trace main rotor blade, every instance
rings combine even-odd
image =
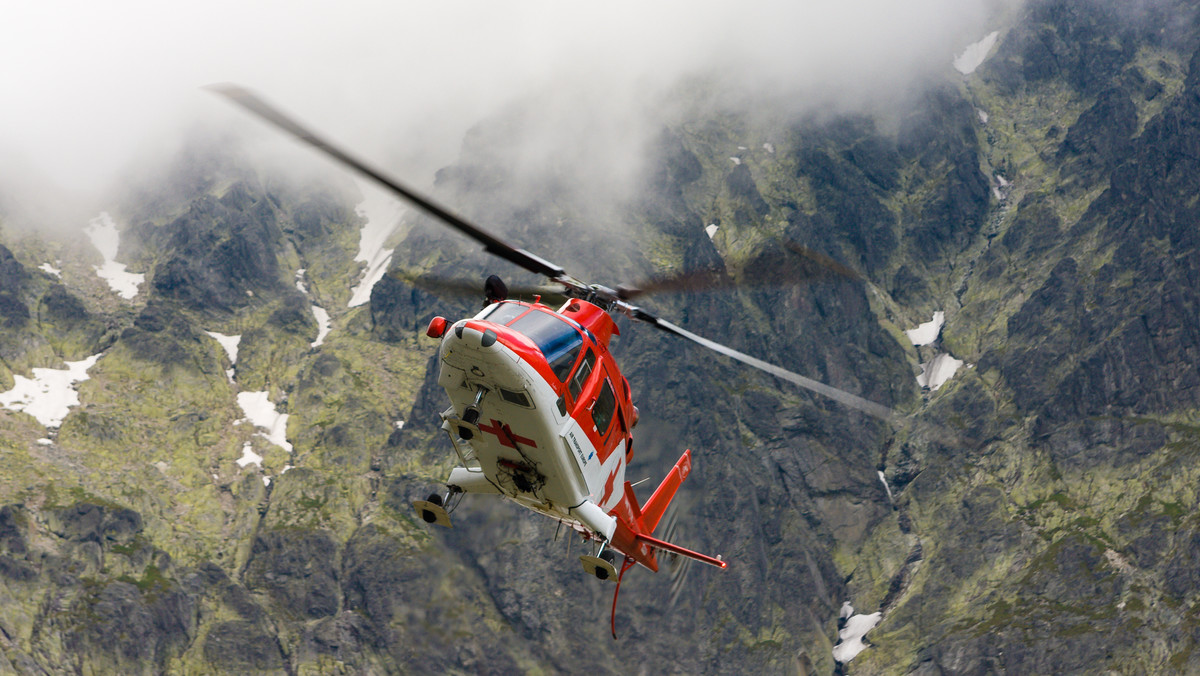
[[[232,84],[216,84],[206,88],[223,96],[266,121],[293,135],[339,162],[363,174],[424,211],[482,244],[486,251],[532,272],[553,278],[566,276],[566,272],[560,267],[520,248],[515,247],[460,217],[442,206],[400,183],[320,137],[281,111],[245,88]]]
[[[443,293],[450,296],[462,296],[481,297],[484,293],[484,282],[469,281],[459,278],[450,278],[436,277],[421,273],[410,273],[401,269],[394,269],[385,274],[395,279],[434,293]],[[564,286],[540,285],[507,285],[509,298],[520,297],[541,296],[545,299],[556,301],[561,298],[565,301],[567,290]]]
[[[692,333],[667,321],[640,310],[634,313],[634,318],[652,324],[662,330],[687,339],[707,348],[763,371],[781,379],[818,393],[877,418],[889,421],[894,419],[895,415],[892,409],[812,379],[805,377]]]

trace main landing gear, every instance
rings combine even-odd
[[[605,581],[616,581],[618,576],[615,565],[617,556],[616,553],[602,546],[601,550],[597,556],[584,555],[580,556],[580,560],[586,572],[600,580]]]
[[[449,513],[457,503],[450,505],[458,492],[452,487],[447,493],[445,497],[435,493],[428,496],[427,500],[415,500],[412,504],[418,515],[422,520],[428,523],[450,528],[452,524],[450,520]]]

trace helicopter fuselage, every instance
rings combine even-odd
[[[628,386],[608,348],[609,338],[619,331],[606,311],[586,301],[572,299],[557,311],[538,302],[506,301],[489,305],[473,318],[440,327],[439,382],[452,403],[442,414],[443,425],[463,464],[452,472],[447,484],[467,492],[502,494],[523,506],[556,519],[580,531],[611,541],[618,522],[610,513],[618,509],[625,494],[625,467],[632,454],[631,426],[637,421]]]

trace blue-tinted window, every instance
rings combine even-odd
[[[492,306],[490,311],[480,319],[492,322],[497,324],[504,325],[516,318],[529,309],[528,306],[512,303],[497,303]]]
[[[526,336],[536,344],[546,359],[559,381],[564,381],[570,373],[582,347],[582,337],[574,327],[561,318],[549,313],[534,310],[508,326],[514,330]]]

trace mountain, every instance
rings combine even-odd
[[[1195,3],[1030,0],[979,47],[982,63],[961,59],[889,111],[793,116],[711,106],[713,82],[696,81],[676,92],[678,116],[657,129],[639,191],[612,198],[551,163],[534,171],[518,163],[520,106],[478,125],[431,188],[438,200],[584,279],[613,285],[686,270],[739,282],[738,287],[656,296],[645,303],[684,328],[898,410],[895,422],[876,420],[623,319],[615,351],[642,413],[631,467],[642,499],[686,447],[696,462],[670,516],[673,541],[729,559],[725,572],[686,566],[626,576],[617,613],[618,642],[607,634],[611,587],[586,577],[552,524],[504,503],[466,498],[450,531],[425,527],[407,504],[436,488],[456,461],[435,423],[444,403],[425,326],[432,316],[465,317],[478,303],[384,276],[365,305],[349,307],[363,267],[357,260],[364,194],[337,169],[296,176],[266,167],[218,137],[194,141],[169,169],[135,183],[79,238],[0,223],[0,672],[19,673],[682,673],[1186,673],[1200,670],[1200,519],[1195,512],[1200,474],[1200,240],[1195,186],[1200,184],[1200,40]],[[389,240],[393,268],[442,277],[522,274],[437,224],[410,214]],[[816,279],[788,245],[804,245],[856,270],[861,280]],[[861,620],[880,613],[858,654],[849,635],[834,656],[845,601]],[[57,380],[58,413],[24,407],[18,394]]]

